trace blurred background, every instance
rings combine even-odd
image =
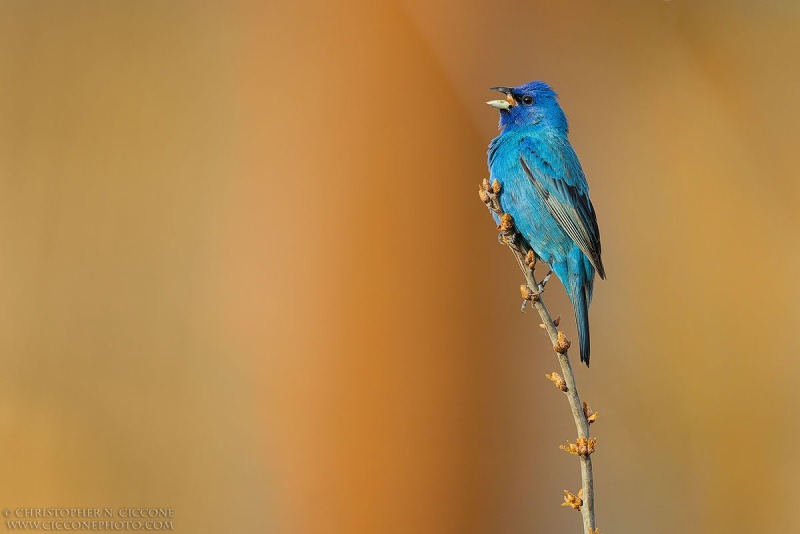
[[[580,532],[579,514],[559,506],[565,489],[579,488],[578,462],[556,447],[576,435],[566,402],[543,376],[558,366],[535,313],[519,314],[521,277],[476,192],[486,172],[485,147],[497,131],[488,87],[545,79],[559,92],[598,213],[608,280],[597,284],[591,313],[592,369],[577,369],[582,396],[599,412],[595,461],[598,525],[603,533],[795,532],[791,490],[800,470],[795,450],[800,430],[790,425],[800,374],[798,199],[800,3],[787,0],[549,2],[305,0],[291,2],[120,0],[3,0],[0,4],[0,414],[0,507],[172,507],[176,532],[258,532],[287,534]],[[561,286],[548,285],[547,304],[573,339],[575,323]]]

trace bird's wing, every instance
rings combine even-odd
[[[520,147],[520,164],[549,211],[561,227],[588,258],[602,279],[606,278],[601,258],[601,244],[595,212],[588,195],[588,186],[576,154],[566,139],[552,138],[545,140],[527,137]]]

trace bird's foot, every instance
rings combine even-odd
[[[540,293],[543,292],[547,283],[551,277],[553,273],[553,272],[551,268],[548,272],[538,285],[538,289]]]
[[[518,248],[517,232],[516,231],[513,218],[510,214],[505,213],[500,216],[500,223],[497,228],[499,231],[498,239],[500,243],[508,245],[515,248]]]
[[[543,291],[537,288],[536,290],[531,289],[528,285],[520,285],[520,291],[523,301],[521,307],[521,312],[525,312],[528,302],[532,302],[538,300]]]
[[[498,234],[498,243],[511,247],[513,250],[518,251],[520,250],[520,244],[517,233],[514,231],[501,230]]]

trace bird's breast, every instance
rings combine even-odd
[[[513,217],[518,230],[542,260],[551,265],[555,262],[565,261],[573,243],[549,211],[543,200],[537,192],[529,177],[520,164],[520,141],[512,137],[504,140],[502,136],[490,145],[489,166],[492,179],[497,179],[501,185],[500,204],[502,209]]]

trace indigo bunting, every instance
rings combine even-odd
[[[568,121],[557,100],[557,94],[543,81],[534,81],[514,88],[502,87],[491,88],[506,95],[506,99],[486,102],[499,110],[501,133],[491,141],[488,151],[488,162],[491,178],[499,181],[502,187],[500,203],[502,209],[513,217],[518,232],[539,259],[546,263],[562,282],[574,309],[580,345],[580,358],[588,367],[590,358],[590,340],[588,318],[588,308],[592,298],[595,271],[605,280],[598,226],[594,209],[590,200],[587,182],[578,159],[568,139]]]

